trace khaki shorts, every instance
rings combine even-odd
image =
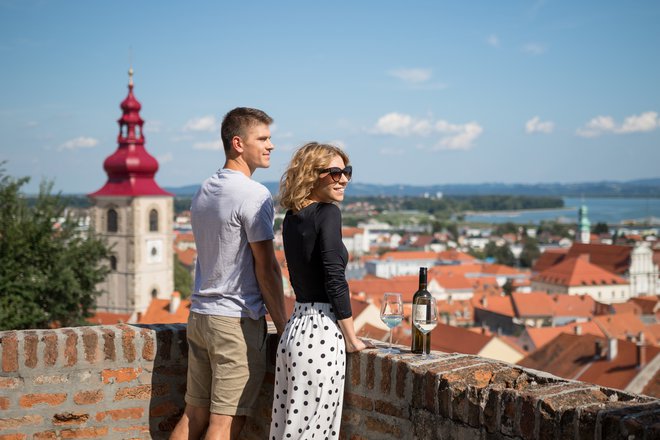
[[[208,407],[211,413],[238,416],[251,415],[256,403],[266,368],[266,338],[267,334],[265,318],[255,320],[248,318],[242,318],[206,315],[191,312],[188,320],[187,337],[189,346],[186,403],[198,407]]]

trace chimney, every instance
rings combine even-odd
[[[618,352],[618,339],[617,339],[613,337],[609,337],[608,340],[608,345],[607,360],[610,361],[616,359]]]
[[[488,304],[487,298],[485,294],[481,299],[481,305],[485,308],[487,308]]]
[[[575,335],[582,335],[582,327],[581,325],[577,325],[574,327],[574,331]]]
[[[636,367],[639,368],[643,367],[646,363],[646,351],[644,338],[644,334],[640,331],[638,338],[636,355]]]
[[[172,293],[171,300],[169,306],[169,313],[172,314],[176,313],[180,305],[181,301],[180,293],[176,291]]]
[[[595,350],[594,357],[597,359],[601,359],[603,356],[604,347],[603,346],[603,341],[599,339],[598,338],[595,342]]]

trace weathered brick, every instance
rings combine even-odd
[[[152,330],[146,328],[142,328],[140,332],[143,340],[142,358],[146,360],[151,361],[155,359],[156,351],[156,346]]]
[[[128,399],[133,400],[146,400],[155,397],[162,396],[168,393],[169,388],[168,384],[161,384],[155,385],[147,384],[133,387],[129,387],[117,390],[115,394],[114,400],[117,401]]]
[[[374,404],[372,399],[362,396],[358,394],[350,393],[344,393],[344,404],[365,410],[372,411],[374,407]]]
[[[361,366],[360,357],[359,353],[356,353],[347,355],[350,365],[350,369],[351,385],[354,387],[358,387],[361,383],[361,371],[360,373]]]
[[[131,432],[139,433],[143,433],[145,434],[150,432],[150,428],[149,425],[133,425],[135,426],[121,427],[112,427],[113,432],[128,433],[133,433]],[[172,431],[170,430],[168,431],[164,431],[167,432]]]
[[[127,419],[140,419],[144,414],[144,408],[137,407],[135,408],[129,408],[113,410],[104,411],[96,414],[96,420],[100,422],[104,421],[106,417],[110,417],[114,421],[122,420]]]
[[[120,325],[118,326],[121,330],[122,334],[122,346],[124,355],[124,359],[129,362],[134,362],[136,358],[136,353],[135,340],[136,332],[127,325]]]
[[[396,393],[397,397],[401,398],[405,398],[406,383],[408,377],[409,369],[408,365],[404,362],[398,362],[396,370]]]
[[[55,431],[43,431],[41,432],[35,433],[33,436],[33,440],[57,440],[57,435]]]
[[[401,439],[402,433],[401,429],[396,420],[390,420],[388,421],[367,416],[365,419],[365,424],[367,429],[372,433],[377,433],[388,434],[396,437]]]
[[[172,401],[169,400],[162,403],[153,406],[150,409],[149,415],[152,417],[157,417],[166,416],[178,413],[180,411],[179,407],[175,405]],[[270,416],[270,410],[268,414]]]
[[[500,429],[501,433],[511,436],[519,434],[521,430],[520,426],[521,420],[520,415],[520,411],[519,393],[512,389],[504,389],[500,394]],[[532,426],[526,426],[527,432],[534,432],[534,417],[531,417]]]
[[[60,384],[69,382],[68,376],[64,375],[39,375],[34,377],[33,384],[38,385],[43,385],[47,384],[49,385],[56,384]]]
[[[97,359],[98,343],[99,340],[97,332],[92,329],[88,328],[82,328],[82,338],[85,360],[90,363],[95,363]]]
[[[367,389],[372,390],[374,389],[375,381],[375,359],[378,353],[375,351],[370,351],[366,353],[367,361],[366,366],[365,377],[366,385]]]
[[[77,425],[84,424],[89,418],[89,414],[83,413],[75,413],[67,412],[65,413],[59,413],[54,415],[52,421],[53,425]]]
[[[35,368],[38,364],[38,354],[37,354],[39,338],[36,332],[32,331],[26,331],[24,334],[24,365],[29,368]]]
[[[20,386],[21,381],[19,378],[11,377],[0,377],[0,389],[14,389]]]
[[[374,403],[374,410],[379,413],[389,416],[400,418],[408,419],[409,416],[407,408],[400,407],[389,402],[381,400],[376,400]]]
[[[168,361],[172,359],[173,332],[169,329],[159,330],[157,339],[158,353],[159,358],[164,361]]]
[[[51,331],[43,333],[42,340],[45,344],[44,349],[44,362],[46,366],[53,366],[56,364],[58,357],[58,337],[56,333]]]
[[[79,405],[85,405],[94,404],[102,401],[104,397],[104,393],[102,389],[97,390],[82,391],[75,394],[73,398],[74,402]]]
[[[43,417],[39,415],[27,415],[22,417],[12,418],[0,418],[0,430],[21,428],[22,427],[32,425],[41,425],[43,422]]]
[[[23,408],[31,408],[37,405],[44,404],[51,406],[56,406],[61,404],[65,401],[67,397],[67,393],[36,393],[34,394],[29,394],[22,396],[19,400],[19,406]]]
[[[9,408],[10,406],[10,402],[9,398],[5,397],[0,397],[0,410],[5,410]]]
[[[142,368],[122,368],[120,369],[113,369],[115,370],[107,369],[102,371],[101,374],[103,382],[107,384],[110,383],[120,383],[129,382],[135,380],[139,375],[143,371]]]
[[[65,329],[61,331],[66,335],[64,353],[65,365],[71,367],[77,363],[77,351],[78,335],[74,330],[70,329]]]
[[[18,370],[18,342],[17,333],[14,331],[9,331],[4,333],[0,342],[2,349],[2,371],[6,373],[14,372]]]
[[[9,434],[1,435],[0,433],[0,440],[24,440],[28,437],[24,434]]]
[[[486,429],[488,433],[492,433],[499,432],[500,428],[500,404],[502,391],[501,385],[497,385],[486,390],[487,394],[485,405],[483,409],[484,423]]]
[[[386,395],[390,394],[391,388],[391,383],[393,372],[393,363],[390,357],[386,356],[381,358],[381,372],[380,391]]]
[[[87,438],[94,438],[103,437],[108,434],[108,427],[92,427],[88,428],[68,429],[61,430],[60,435],[62,439]]]
[[[103,346],[104,360],[108,361],[116,361],[116,348],[115,344],[116,336],[114,331],[107,328],[102,328],[102,335],[104,343]]]

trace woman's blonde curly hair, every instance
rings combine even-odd
[[[282,207],[297,212],[307,205],[307,200],[319,176],[319,170],[326,168],[334,157],[338,156],[343,159],[345,166],[349,164],[349,159],[347,154],[336,146],[314,142],[310,142],[298,149],[294,154],[285,172],[280,180],[279,195],[279,202]]]

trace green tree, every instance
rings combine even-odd
[[[190,296],[192,292],[192,285],[193,281],[190,273],[183,263],[179,260],[175,253],[174,258],[174,289],[180,293],[182,300]]]
[[[489,241],[485,247],[484,252],[486,257],[494,258],[496,263],[509,266],[514,266],[516,261],[515,262],[515,257],[507,244],[503,244],[502,246],[497,246],[495,242]]]
[[[521,252],[519,260],[522,267],[531,268],[540,255],[540,250],[536,240],[529,237],[524,240],[523,248]]]
[[[65,204],[60,195],[51,195],[52,183],[42,182],[38,196],[33,206],[28,206],[27,200],[20,192],[21,187],[28,182],[29,178],[16,179],[6,175],[0,163],[0,256],[0,330],[11,329],[45,328],[51,326],[73,326],[85,324],[85,319],[92,315],[96,297],[100,293],[95,286],[105,278],[108,270],[109,251],[104,242],[91,232],[85,235],[80,232],[77,219],[66,214]]]
[[[609,233],[609,228],[607,224],[603,222],[599,222],[592,228],[592,232],[596,234],[605,234]]]

